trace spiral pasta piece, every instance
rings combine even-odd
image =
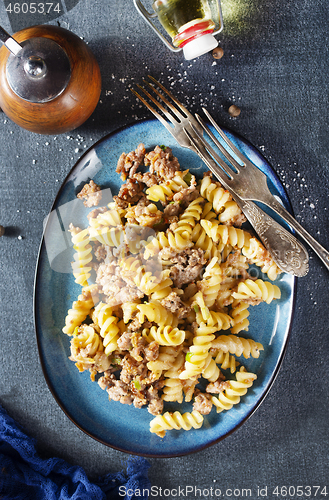
[[[70,347],[71,353],[70,360],[74,361],[76,365],[80,372],[90,368],[95,362],[94,357],[97,352],[101,352],[104,350],[102,340],[98,334],[92,326],[83,324],[79,329],[78,334],[71,339],[70,343]]]
[[[177,328],[173,328],[173,327],[169,325],[165,326],[163,325],[158,327],[154,326],[150,327],[150,334],[153,338],[159,345],[168,346],[175,346],[179,345],[183,343],[185,339],[185,331]]]
[[[221,286],[222,279],[223,275],[222,270],[218,262],[218,257],[213,257],[207,266],[204,273],[203,278],[199,283],[199,289],[201,290],[206,306],[209,308],[214,305],[219,293]]]
[[[73,228],[71,231],[71,238],[73,243],[73,247],[76,251],[73,257],[75,261],[71,263],[75,282],[83,286],[88,286],[88,279],[90,276],[91,267],[87,265],[92,261],[92,248],[89,242],[89,234],[88,229],[83,230],[76,232]]]
[[[153,302],[149,302],[142,304],[137,305],[138,312],[138,318],[141,324],[145,321],[146,317],[148,321],[155,322],[160,326],[165,325],[169,325],[173,327],[176,327],[178,323],[178,319],[174,315],[174,314],[169,311],[158,302],[154,300]]]
[[[180,252],[194,245],[190,239],[182,237],[179,233],[175,234],[172,231],[168,230],[167,233],[159,232],[156,237],[151,237],[145,246],[144,256],[145,260],[159,253],[162,249],[166,248],[170,248]]]
[[[106,211],[98,214],[97,216],[89,219],[89,225],[95,229],[104,227],[105,226],[112,226],[114,227],[121,226],[123,222],[122,218],[125,214],[125,210],[121,208],[117,208],[113,207]]]
[[[171,402],[175,402],[182,403],[183,401],[183,386],[182,381],[178,378],[165,378],[164,383],[162,398],[164,401]]]
[[[228,352],[225,353],[223,350],[219,349],[219,350],[215,358],[215,363],[220,365],[222,369],[227,370],[225,369],[229,369],[231,373],[235,372],[237,367],[240,363],[237,361],[235,357]]]
[[[202,426],[203,422],[203,416],[199,412],[195,410],[191,412],[186,412],[183,414],[177,411],[173,412],[167,412],[162,415],[156,416],[150,423],[150,432],[156,434],[160,437],[164,437],[167,430],[171,430],[173,429],[178,430],[182,429],[187,431],[191,429],[191,428],[198,429]]]
[[[229,192],[220,186],[220,184],[212,181],[211,177],[207,175],[203,177],[200,186],[200,194],[206,199],[211,202],[214,209],[217,214],[222,211],[223,208],[227,202],[233,200]]]
[[[211,344],[214,349],[221,349],[224,353],[228,352],[234,354],[238,357],[242,355],[246,358],[252,357],[254,358],[258,358],[260,354],[260,351],[264,349],[262,344],[251,339],[247,339],[234,335],[221,335],[216,338]]]
[[[242,250],[243,255],[245,255],[250,263],[253,263],[259,267],[263,273],[268,275],[269,279],[274,280],[276,279],[278,275],[282,273],[282,271],[275,263],[272,258],[270,254],[261,243],[260,241],[255,238],[251,238],[248,245],[243,247]]]
[[[200,223],[206,232],[209,237],[217,244],[221,242],[226,245],[228,244],[235,248],[241,248],[243,247],[248,248],[251,237],[251,234],[247,231],[237,228],[233,226],[223,225],[215,221],[205,220],[201,220]]]
[[[165,298],[172,292],[172,288],[173,282],[169,276],[170,272],[170,270],[164,270],[161,274],[161,279],[159,283],[157,285],[154,291],[152,291],[150,297],[151,301],[160,301]]]
[[[227,410],[231,409],[234,405],[239,403],[242,396],[244,396],[257,378],[256,374],[246,371],[244,367],[240,367],[240,371],[236,372],[236,380],[232,380],[228,381],[228,387],[216,397],[217,396],[212,396],[210,399],[216,408],[217,413]]]
[[[200,374],[204,368],[209,351],[212,346],[212,342],[215,338],[215,335],[212,334],[217,331],[217,327],[208,327],[205,323],[201,323],[196,330],[195,335],[193,339],[193,345],[191,345],[187,354],[186,355],[185,367],[184,371],[180,375],[180,379],[185,379],[193,377]]]
[[[211,353],[209,353],[207,357],[205,365],[202,371],[202,375],[203,377],[211,382],[215,382],[218,378],[220,374],[220,371],[216,363],[216,360],[213,359]]]
[[[92,317],[94,322],[100,329],[100,335],[103,339],[103,343],[105,348],[105,354],[108,355],[116,349],[117,349],[117,342],[120,335],[120,329],[117,324],[118,318],[112,315],[112,308],[108,305],[100,302],[94,310]]]
[[[163,371],[169,370],[175,366],[175,362],[177,357],[181,351],[181,346],[177,347],[171,346],[160,346],[158,358],[154,361],[150,361],[147,363],[147,367],[151,372],[156,373],[159,378]]]
[[[72,335],[77,327],[80,326],[90,313],[95,304],[98,300],[97,289],[97,285],[91,285],[83,288],[81,293],[78,298],[78,300],[73,302],[71,310],[70,308],[65,319],[65,325],[62,330],[66,335]]]
[[[183,172],[176,172],[176,174],[173,178],[162,183],[158,185],[156,184],[150,187],[146,191],[146,195],[149,200],[156,202],[160,201],[163,203],[173,198],[174,194],[184,189],[188,188],[188,184],[183,179],[187,171]]]
[[[207,175],[203,177],[200,186],[200,194],[210,202],[211,202],[214,210],[218,216],[218,220],[223,223],[231,222],[238,216],[242,213],[239,207],[230,194],[230,193],[221,186],[220,183],[212,181],[210,176]]]
[[[221,253],[222,249],[212,241],[212,239],[208,236],[206,232],[198,222],[193,229],[191,236],[192,241],[194,242],[195,248],[199,248],[203,250],[205,258],[208,260],[214,257],[219,257]]]
[[[272,300],[281,298],[281,292],[279,287],[269,282],[264,281],[260,279],[254,280],[248,279],[241,282],[238,285],[237,291],[232,293],[232,296],[236,299],[246,301],[250,300],[263,301],[268,304],[272,302]]]
[[[199,221],[203,210],[202,205],[204,201],[203,197],[198,197],[190,203],[183,213],[179,218],[179,221],[177,222],[173,231],[174,235],[179,234],[181,237],[189,239],[191,238],[191,235],[197,221]]]
[[[119,227],[111,227],[113,228],[103,227],[97,228],[89,227],[90,240],[97,240],[102,244],[107,245],[111,247],[118,247],[125,243],[125,239],[124,230]]]
[[[226,330],[230,328],[232,324],[232,318],[226,313],[218,311],[210,311],[210,316],[207,321],[207,326],[216,326],[218,331],[221,330]]]
[[[248,309],[250,305],[246,302],[240,301],[236,299],[232,304],[232,308],[230,314],[233,320],[233,325],[231,329],[231,334],[236,334],[243,330],[248,332],[249,325],[249,321],[248,319],[249,313]]]

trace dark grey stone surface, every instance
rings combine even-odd
[[[127,455],[106,447],[84,434],[66,417],[53,398],[45,382],[39,360],[34,331],[32,302],[34,273],[44,220],[62,182],[83,151],[110,131],[149,115],[129,91],[129,87],[149,73],[159,79],[194,111],[199,111],[204,104],[220,123],[238,132],[258,147],[276,171],[287,190],[297,218],[325,247],[329,248],[328,221],[329,158],[328,137],[328,8],[326,0],[304,0],[300,2],[285,0],[223,0],[224,30],[219,38],[225,54],[221,60],[215,60],[210,53],[192,61],[185,61],[182,55],[171,53],[148,27],[134,9],[132,0],[81,0],[62,16],[49,22],[69,29],[84,39],[93,51],[100,65],[103,80],[101,99],[92,117],[80,128],[70,133],[57,136],[44,136],[25,132],[0,113],[0,224],[6,227],[6,235],[0,238],[1,359],[0,400],[9,413],[37,439],[39,452],[45,456],[57,456],[84,467],[91,478],[118,469]],[[286,356],[275,383],[260,408],[240,429],[218,444],[191,456],[167,459],[151,459],[150,478],[154,486],[171,489],[187,485],[200,488],[251,488],[253,498],[260,498],[256,487],[268,487],[267,498],[280,498],[271,493],[275,486],[320,485],[328,484],[328,385],[327,363],[329,352],[328,325],[328,272],[311,250],[310,273],[298,281],[296,312]],[[12,33],[10,21],[1,2],[0,15],[3,27]],[[226,111],[231,103],[241,107],[241,115],[233,120]],[[198,492],[187,495],[190,499],[200,497]]]

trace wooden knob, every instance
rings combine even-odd
[[[99,66],[89,47],[76,35],[69,31],[59,27],[39,25],[31,27],[18,32],[12,37],[20,43],[30,38],[39,37],[45,37],[53,40],[64,49],[69,59],[71,67],[71,79],[63,92],[51,101],[44,103],[38,103],[30,102],[21,98],[12,90],[7,81],[6,72],[7,61],[10,53],[4,45],[0,50],[0,107],[9,118],[21,127],[36,133],[45,134],[59,134],[71,131],[79,126],[87,120],[93,112],[99,100],[101,89],[101,78]]]

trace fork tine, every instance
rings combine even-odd
[[[185,116],[191,119],[192,118],[193,120],[193,116],[180,101],[178,101],[176,97],[169,91],[159,82],[153,77],[154,76],[149,75],[148,76],[153,82],[154,83],[161,88],[161,90],[167,94],[175,103],[180,110],[185,114]]]
[[[221,129],[210,114],[205,108],[202,108],[205,114],[216,130],[224,141],[229,147],[243,163],[244,165],[242,166],[246,166],[246,165],[249,161],[241,152],[230,140],[226,135]]]
[[[204,138],[199,133],[192,124],[190,124],[192,128],[194,133],[197,137],[193,137],[190,130],[189,132],[185,127],[184,130],[185,133],[189,138],[194,147],[198,148],[198,152],[201,152],[200,147],[200,143],[213,158],[220,167],[225,173],[228,177],[227,182],[230,179],[232,179],[231,170],[228,165],[224,162]],[[203,154],[203,162],[205,157]]]
[[[174,119],[174,118],[171,113],[170,113],[163,107],[161,103],[156,100],[148,91],[141,86],[137,84],[137,87],[154,103],[162,112],[167,118],[167,119],[171,121],[174,125],[178,123],[178,121]]]
[[[192,136],[191,132],[184,127],[184,131],[195,151],[202,160],[208,167],[215,176],[221,183],[225,188],[230,190],[230,181],[231,181],[229,172],[223,172],[223,162],[225,164],[221,158],[218,164],[211,157],[207,150],[201,146],[203,145],[196,136]],[[225,179],[226,175],[227,173],[228,177]]]
[[[158,91],[155,87],[145,80],[143,80],[156,94],[169,108],[176,117],[182,122],[183,120],[187,118],[187,117],[182,115],[177,109],[177,107],[173,106],[172,103],[167,100],[165,96]],[[159,87],[164,89],[164,87],[162,87],[160,83],[158,83]],[[170,97],[170,93],[167,92]],[[175,102],[177,101],[173,99]]]
[[[221,152],[225,157],[233,166],[237,172],[239,172],[241,167],[241,166],[227,150],[218,140],[211,131],[206,125],[202,119],[198,114],[195,115],[202,128],[212,140]],[[232,173],[233,175],[234,173],[229,166],[228,167]]]
[[[142,100],[141,101],[152,113],[162,124],[171,134],[172,132],[172,128],[169,124],[153,107],[137,92],[133,89],[131,87],[131,91],[138,99]]]

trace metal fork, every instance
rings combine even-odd
[[[225,148],[209,129],[197,114],[196,117],[202,128],[209,136],[221,152],[233,167],[232,168],[218,156],[218,155],[204,139],[198,129],[196,132],[199,140],[195,141],[190,136],[191,141],[198,150],[198,154],[201,155],[203,150],[199,148],[200,143],[220,165],[227,175],[226,183],[228,187],[234,188],[235,191],[242,200],[254,200],[263,203],[273,210],[295,230],[298,235],[302,237],[320,258],[329,270],[329,252],[314,239],[278,201],[270,191],[267,184],[267,176],[259,169],[245,156],[241,152],[229,139],[224,132],[223,132],[207,110],[203,108],[203,110],[208,119],[225,143],[243,164],[238,163],[230,152]],[[186,131],[189,136],[188,130]]]
[[[275,263],[286,272],[298,276],[304,276],[308,271],[308,253],[302,244],[289,232],[252,202],[243,200],[237,193],[233,182],[229,185],[225,180],[229,178],[216,163],[213,157],[209,154],[205,144],[201,140],[203,132],[203,127],[195,118],[165,87],[152,77],[148,75],[153,84],[157,85],[173,102],[175,106],[160,92],[145,79],[144,82],[172,112],[170,112],[141,85],[137,85],[140,91],[144,93],[164,115],[167,120],[155,109],[134,89],[130,89],[175,138],[180,145],[191,150],[197,154],[219,180],[224,187],[229,190],[232,196],[256,231],[264,245],[270,253]]]

